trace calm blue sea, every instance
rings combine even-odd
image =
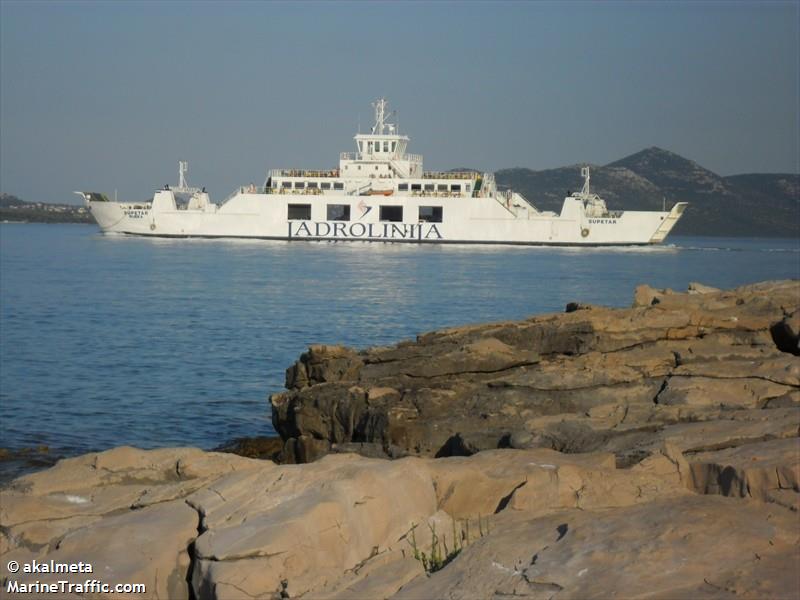
[[[209,449],[237,437],[272,434],[267,396],[283,388],[284,371],[310,343],[340,343],[358,347],[393,343],[424,331],[463,323],[521,318],[536,313],[561,310],[571,300],[621,307],[630,305],[634,287],[641,283],[684,290],[692,280],[724,288],[767,279],[800,278],[800,241],[766,239],[672,238],[668,246],[640,249],[562,249],[507,247],[383,245],[186,240],[155,240],[101,235],[94,225],[1,224],[0,235],[0,447],[15,449],[47,445],[56,454],[68,455],[124,444],[148,447],[189,444]]]

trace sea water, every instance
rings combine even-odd
[[[54,455],[69,455],[126,444],[147,448],[178,445],[212,448],[238,437],[273,434],[267,395],[283,390],[284,372],[311,343],[343,344],[359,348],[394,343],[425,331],[461,324],[523,318],[537,313],[561,311],[570,300],[624,308],[630,305],[636,284],[685,290],[691,281],[726,288],[768,279],[800,278],[800,240],[672,237],[661,247],[568,249],[564,248],[382,244],[150,239],[103,235],[92,225],[2,224],[0,230],[0,446],[12,450],[46,445]]]

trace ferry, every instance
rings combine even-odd
[[[473,171],[425,172],[421,155],[408,153],[409,137],[400,133],[385,97],[373,102],[375,121],[369,133],[355,134],[355,152],[341,152],[338,168],[325,170],[277,169],[268,172],[263,186],[242,186],[221,203],[212,202],[207,191],[187,185],[188,162],[179,162],[178,185],[156,191],[151,201],[130,203],[111,201],[104,193],[79,192],[103,232],[155,237],[182,238],[246,238],[297,241],[335,241],[581,246],[661,244],[684,213],[687,203],[678,201],[669,211],[610,211],[598,195],[590,191],[590,167],[582,167],[583,190],[567,195],[559,213],[539,210],[518,192],[498,189],[493,173]]]

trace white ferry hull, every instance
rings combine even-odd
[[[153,237],[244,238],[296,241],[342,241],[420,243],[457,243],[590,246],[605,245],[648,245],[662,242],[680,217],[686,204],[679,203],[670,211],[625,211],[614,217],[589,217],[578,214],[572,218],[560,216],[536,216],[517,218],[493,198],[443,198],[439,200],[402,198],[404,222],[379,221],[379,205],[398,205],[401,199],[381,196],[361,197],[329,194],[314,196],[240,193],[219,208],[212,204],[200,210],[171,208],[159,210],[158,201],[145,209],[135,209],[121,203],[100,201],[87,201],[89,208],[104,232]],[[442,207],[442,223],[419,222],[415,219],[419,206],[434,204]],[[326,217],[327,204],[349,205],[351,221],[329,221]],[[309,204],[311,209],[310,220],[287,220],[288,204]]]
[[[610,211],[599,196],[590,192],[590,168],[581,169],[585,181],[582,191],[565,197],[560,213],[541,211],[516,192],[497,190],[494,174],[471,171],[430,172],[423,169],[423,156],[406,152],[410,137],[401,135],[396,125],[389,123],[386,99],[375,101],[375,123],[370,132],[355,135],[356,152],[341,152],[338,168],[325,170],[277,169],[270,171],[262,188],[242,188],[220,205],[212,203],[204,189],[189,188],[185,179],[188,163],[180,161],[178,187],[156,191],[151,203],[112,203],[102,194],[80,192],[104,232],[156,237],[250,238],[284,240],[425,243],[463,243],[592,246],[601,245],[640,245],[662,243],[684,212],[686,203],[677,203],[670,212]]]

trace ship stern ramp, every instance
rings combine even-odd
[[[682,216],[688,204],[687,202],[677,202],[669,212],[665,214],[663,219],[650,240],[650,244],[655,244],[662,243],[666,238]]]

